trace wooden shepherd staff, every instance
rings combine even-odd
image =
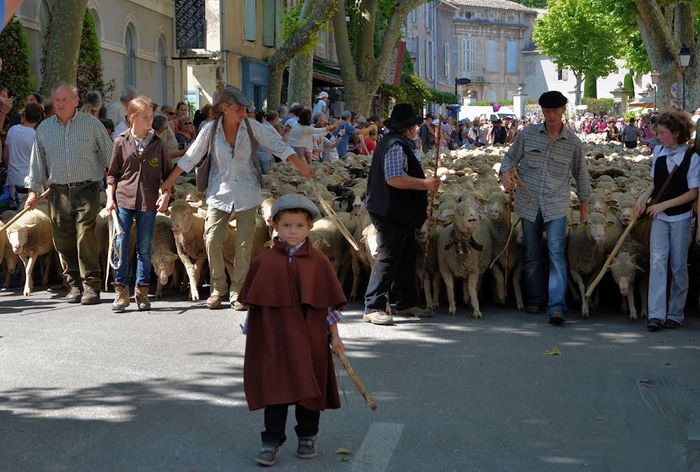
[[[340,352],[334,352],[350,377],[355,385],[359,393],[360,393],[371,410],[377,410],[377,405],[371,394],[368,392],[353,369],[344,353]]]
[[[591,297],[592,293],[605,274],[629,234],[638,221],[638,217],[635,210],[632,220],[618,240],[597,276],[590,285],[585,294],[587,298]],[[645,190],[640,198],[643,201],[647,201],[653,191],[654,187],[652,182]]]
[[[427,257],[428,254],[430,241],[432,236],[433,214],[434,200],[437,192],[432,192],[430,195],[428,208],[426,234],[426,238],[424,244],[424,257]],[[434,177],[438,177],[437,172],[439,165],[439,124],[434,131],[435,141],[435,166]]]
[[[25,214],[30,208],[26,207],[19,212],[3,226],[0,229],[0,233],[7,230],[11,226]],[[47,188],[38,198],[39,200],[47,196],[50,192],[50,188]]]
[[[509,250],[511,233],[512,229],[511,224],[512,204],[513,198],[513,192],[508,190],[508,194],[509,198],[508,200],[507,215],[507,232],[509,236],[506,242],[504,259],[505,257],[504,280],[504,296],[507,297],[508,295],[508,286],[509,264]]]

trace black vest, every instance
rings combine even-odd
[[[675,198],[689,191],[687,179],[687,173],[689,168],[693,150],[688,149],[680,165],[673,175],[669,184],[661,196],[656,195],[669,175],[667,164],[667,156],[661,156],[657,158],[654,169],[654,190],[652,197],[657,203]],[[690,211],[692,208],[693,203],[692,201],[685,204],[666,209],[664,213],[670,216],[681,214]]]
[[[403,190],[389,186],[386,182],[384,170],[385,155],[387,150],[394,144],[399,143],[407,157],[407,175],[416,178],[426,178],[421,165],[415,154],[413,147],[408,139],[398,133],[390,133],[379,141],[373,155],[368,179],[366,207],[369,212],[397,223],[419,227],[427,217],[427,191],[415,190]]]

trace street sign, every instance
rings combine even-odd
[[[187,49],[206,49],[206,29],[205,6],[205,0],[175,0],[175,7],[176,49],[180,50]]]

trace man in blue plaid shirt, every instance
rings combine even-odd
[[[380,140],[374,153],[369,175],[366,206],[372,222],[378,233],[378,257],[371,273],[365,297],[364,321],[379,325],[393,325],[393,319],[387,309],[387,295],[391,288],[391,300],[396,302],[396,313],[403,316],[430,317],[431,312],[417,307],[414,280],[417,250],[416,231],[427,218],[427,193],[438,189],[440,182],[438,178],[426,178],[420,161],[415,153],[414,143],[422,118],[416,115],[411,104],[397,104],[384,125],[391,131]]]

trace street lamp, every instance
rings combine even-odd
[[[690,62],[691,56],[691,52],[689,48],[684,43],[679,52],[679,62],[682,74],[682,104],[681,108],[685,111],[685,72]]]
[[[660,75],[659,71],[655,69],[650,72],[651,81],[654,91],[654,112],[658,111],[657,110],[657,96],[658,82]]]

